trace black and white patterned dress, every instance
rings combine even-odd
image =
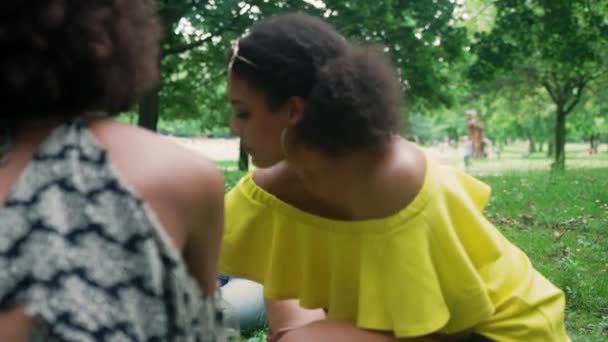
[[[57,127],[41,146],[16,183],[0,212],[0,311],[20,304],[34,321],[34,341],[223,341],[220,319],[214,296],[204,296],[188,272],[179,252],[173,245],[153,214],[113,169],[106,152],[83,123],[77,122]]]

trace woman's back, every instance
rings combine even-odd
[[[193,206],[207,207],[204,200],[192,201],[188,200],[212,189],[193,190],[193,186],[213,185],[218,179],[206,163],[161,138],[135,128],[109,121],[101,121],[90,124],[79,120],[55,128],[36,150],[14,183],[1,189],[5,199],[0,215],[0,265],[0,307],[17,313],[12,322],[24,321],[23,312],[31,318],[33,336],[46,340],[146,340],[155,338],[159,340],[214,340],[217,336],[213,298],[205,299],[179,254],[188,251],[190,245],[205,247],[202,241],[187,242],[196,232],[189,231],[193,217],[180,215]],[[204,288],[214,289],[202,270],[209,265],[191,265],[190,269]],[[175,177],[198,172],[198,177],[175,184],[167,172],[176,162],[180,167]],[[134,154],[131,150],[143,151],[141,145],[145,145],[155,152]],[[27,149],[20,151],[18,139],[15,151],[27,154]],[[123,147],[127,136],[131,139],[129,147]],[[209,229],[209,242],[213,241],[213,229]]]
[[[3,112],[0,120],[0,341],[28,340],[31,333],[57,340],[176,340],[215,339],[213,328],[216,313],[209,298],[216,288],[217,262],[223,223],[223,182],[220,173],[208,162],[144,130],[117,123],[109,119],[132,109],[144,94],[155,91],[159,76],[161,29],[154,1],[112,0],[62,1],[6,0],[0,3],[0,50],[0,91],[3,97]]]

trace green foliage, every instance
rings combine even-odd
[[[231,136],[229,128],[223,125],[211,125],[206,121],[205,121],[204,116],[199,118],[181,118],[181,117],[165,119],[162,117],[158,124],[158,131],[162,134],[170,135],[180,137],[191,137],[204,136],[212,138],[227,138]]]
[[[224,54],[231,42],[256,20],[275,14],[290,11],[301,11],[325,17],[348,36],[361,41],[378,42],[387,46],[401,72],[408,91],[408,97],[411,103],[423,103],[428,107],[451,103],[451,80],[449,63],[460,58],[467,33],[453,16],[460,7],[456,1],[440,0],[431,2],[424,0],[401,1],[389,0],[378,2],[330,1],[311,3],[304,1],[287,0],[269,1],[237,1],[233,0],[217,1],[177,1],[159,0],[160,12],[166,27],[163,58],[161,63],[163,79],[160,95],[161,117],[165,119],[182,118],[201,118],[201,128],[227,127],[230,111],[226,99]]]
[[[198,120],[187,120],[181,119],[165,120],[161,119],[159,123],[159,132],[163,134],[171,135],[181,137],[190,137],[197,136],[201,130],[200,123]]]
[[[127,112],[119,115],[116,119],[121,122],[131,124],[135,124],[137,121],[137,113],[131,112]]]
[[[495,20],[496,10],[493,5],[493,1],[481,0],[467,0],[460,14],[465,26],[471,36],[477,33],[491,31]]]
[[[555,107],[555,139],[556,145],[555,164],[556,168],[563,168],[565,158],[563,153],[566,131],[566,117],[579,103],[586,89],[608,71],[608,22],[605,18],[608,13],[608,1],[568,0],[500,0],[493,3],[496,10],[496,20],[491,31],[477,34],[473,50],[478,58],[469,70],[469,76],[476,81],[487,81],[492,80],[501,87],[508,86],[519,88],[523,91],[540,87],[544,88]]]
[[[479,106],[484,109],[487,130],[487,134],[502,142],[508,138],[515,139],[525,139],[540,142],[545,142],[550,140],[553,126],[552,121],[553,108],[549,106],[548,99],[537,91],[531,91],[527,89],[506,88],[498,92],[496,96],[486,96]]]
[[[327,1],[327,7],[332,10],[331,21],[348,36],[360,40],[378,42],[387,46],[401,72],[406,84],[411,102],[422,101],[427,105],[450,104],[452,100],[449,86],[451,82],[449,63],[457,60],[461,57],[467,34],[466,29],[457,25],[454,15],[460,7],[456,1],[447,1],[443,0],[430,2],[422,0],[412,1],[387,0],[378,2]]]
[[[575,139],[584,140],[588,140],[591,135],[596,134],[608,137],[608,79],[602,79],[591,87],[588,95],[577,109],[575,109],[575,114],[570,119],[568,123],[568,130]]]
[[[229,123],[230,110],[226,96],[224,53],[227,47],[250,25],[261,18],[288,11],[302,11],[325,17],[354,40],[378,42],[387,46],[403,77],[410,111],[408,135],[424,141],[432,141],[465,134],[464,113],[466,109],[477,109],[484,114],[487,135],[501,141],[510,138],[529,138],[540,141],[554,140],[556,105],[576,113],[568,120],[567,131],[575,138],[585,137],[592,131],[604,132],[607,99],[606,72],[603,86],[594,79],[605,71],[608,58],[607,38],[607,1],[528,0],[408,1],[388,0],[374,3],[333,0],[323,2],[292,0],[267,1],[159,0],[160,13],[166,28],[161,65],[163,77],[160,94],[161,112],[160,130],[169,134],[226,136]],[[582,92],[587,89],[593,89],[588,95]],[[578,101],[585,104],[576,108]],[[132,116],[125,120],[133,122]]]
[[[467,135],[466,126],[466,118],[462,111],[445,109],[438,109],[430,115],[426,115],[420,112],[415,112],[408,117],[407,136],[411,140],[416,141],[422,144],[428,144],[439,141],[443,141],[447,138],[452,140],[457,141],[460,136]]]
[[[234,170],[230,170],[226,168],[224,168],[224,173],[226,185],[226,190],[228,191],[233,188],[236,184],[245,174],[245,172]]]
[[[516,70],[542,82],[561,82],[580,76],[588,78],[605,68],[605,59],[606,35],[608,27],[604,17],[608,11],[606,1],[566,0],[503,0],[494,2],[497,13],[493,31],[479,34],[475,50],[479,57],[479,62],[471,69],[472,77],[483,79],[500,72]]]

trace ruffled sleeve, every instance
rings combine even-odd
[[[392,331],[399,337],[421,336],[437,332],[453,333],[469,329],[493,315],[495,308],[482,276],[482,270],[500,259],[504,240],[482,213],[490,194],[488,186],[454,169],[444,169],[429,161],[425,182],[421,191],[410,205],[397,214],[386,219],[350,222],[328,220],[300,212],[266,193],[248,176],[227,196],[227,219],[221,266],[223,272],[257,281],[265,285],[265,295],[272,299],[299,298],[304,307],[328,309],[329,318],[352,320],[365,329]]]
[[[492,225],[485,219],[481,211],[488,202],[490,191],[488,186],[458,171],[444,168],[441,174],[442,181],[429,174],[437,182],[435,186],[428,186],[425,190],[430,191],[431,199],[420,213],[404,225],[402,229],[371,245],[362,268],[359,310],[357,321],[359,326],[370,329],[391,330],[399,337],[423,336],[435,332],[449,334],[469,329],[492,316],[496,309],[482,274],[482,270],[496,262],[501,257],[503,240]],[[378,277],[368,277],[363,274],[373,274],[376,267],[381,269]]]

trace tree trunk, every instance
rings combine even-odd
[[[554,153],[554,147],[555,143],[553,138],[552,140],[548,142],[547,155],[547,157],[553,157]]]
[[[141,99],[139,103],[139,112],[138,125],[141,127],[146,128],[152,131],[156,131],[158,122],[159,112],[159,89],[155,88],[148,93],[144,95]]]
[[[598,149],[600,142],[600,135],[598,134],[591,134],[590,141],[590,154],[596,154],[598,153]]]
[[[529,148],[528,151],[529,155],[531,155],[534,153],[536,153],[536,148],[534,139],[531,133],[528,133]]]
[[[543,149],[544,145],[542,139],[538,144],[538,152],[542,153],[543,151]]]
[[[555,139],[555,148],[554,161],[552,165],[552,169],[557,170],[565,170],[565,154],[566,122],[566,118],[567,114],[561,106],[558,106],[556,114]]]
[[[238,167],[239,171],[248,171],[249,169],[249,157],[247,153],[243,147],[241,143],[239,145],[239,158]]]

